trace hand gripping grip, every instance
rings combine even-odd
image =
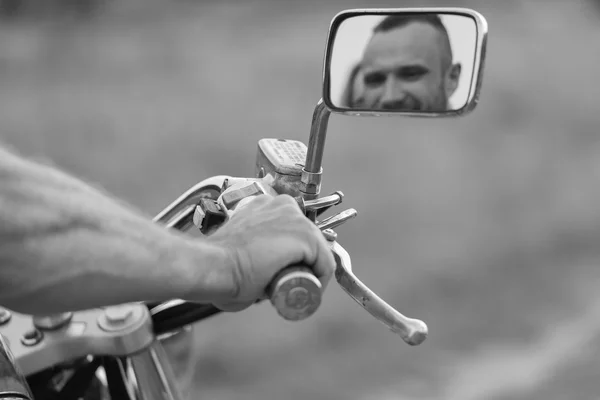
[[[303,320],[313,314],[321,304],[322,285],[310,269],[305,266],[299,265],[285,268],[276,275],[266,289],[266,294],[280,316],[289,321]],[[254,200],[257,195],[266,194],[274,196],[278,194],[273,189],[254,180],[246,180],[230,186],[219,198],[219,202],[230,216],[244,207]]]

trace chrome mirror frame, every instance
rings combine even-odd
[[[355,116],[398,116],[421,117],[450,117],[463,116],[474,110],[478,102],[482,85],[487,43],[488,27],[485,17],[476,11],[465,8],[429,7],[427,8],[384,8],[362,9],[349,9],[336,14],[332,21],[328,32],[323,67],[323,89],[322,96],[324,104],[332,113]],[[359,16],[376,16],[414,14],[434,14],[454,15],[472,18],[476,25],[476,39],[473,70],[473,74],[466,103],[462,108],[443,112],[386,111],[374,111],[366,109],[353,109],[338,107],[333,104],[330,97],[331,89],[331,82],[330,69],[334,42],[340,25],[349,18]]]

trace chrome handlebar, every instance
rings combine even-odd
[[[419,345],[425,340],[428,334],[427,325],[422,321],[406,317],[383,300],[365,285],[352,271],[351,260],[349,254],[336,240],[337,235],[331,230],[357,215],[356,210],[349,209],[317,223],[318,227],[322,230],[325,236],[331,243],[331,249],[335,256],[337,263],[335,278],[344,291],[368,312],[398,335],[409,345]],[[220,184],[222,188],[228,180],[238,180],[241,178],[233,178],[225,176],[219,176],[206,180],[195,186],[164,210],[159,216],[170,216],[175,219],[163,218],[161,222],[168,224],[185,224],[186,207],[189,206],[189,199],[198,198],[198,193],[209,184],[216,186]],[[314,211],[342,203],[343,195],[340,191],[320,199],[308,200],[298,199],[300,207],[305,211]],[[188,208],[187,215],[191,214]]]

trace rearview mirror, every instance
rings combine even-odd
[[[421,8],[417,9],[377,9],[349,10],[339,13],[332,20],[327,41],[323,79],[323,102],[333,112],[354,115],[372,115],[451,116],[462,115],[473,110],[477,103],[482,80],[487,37],[487,23],[482,15],[472,10],[459,8]]]

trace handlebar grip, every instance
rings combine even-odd
[[[267,289],[267,295],[280,316],[289,321],[298,321],[309,317],[317,310],[321,303],[322,293],[322,284],[309,268],[302,266],[286,267],[277,274]]]

